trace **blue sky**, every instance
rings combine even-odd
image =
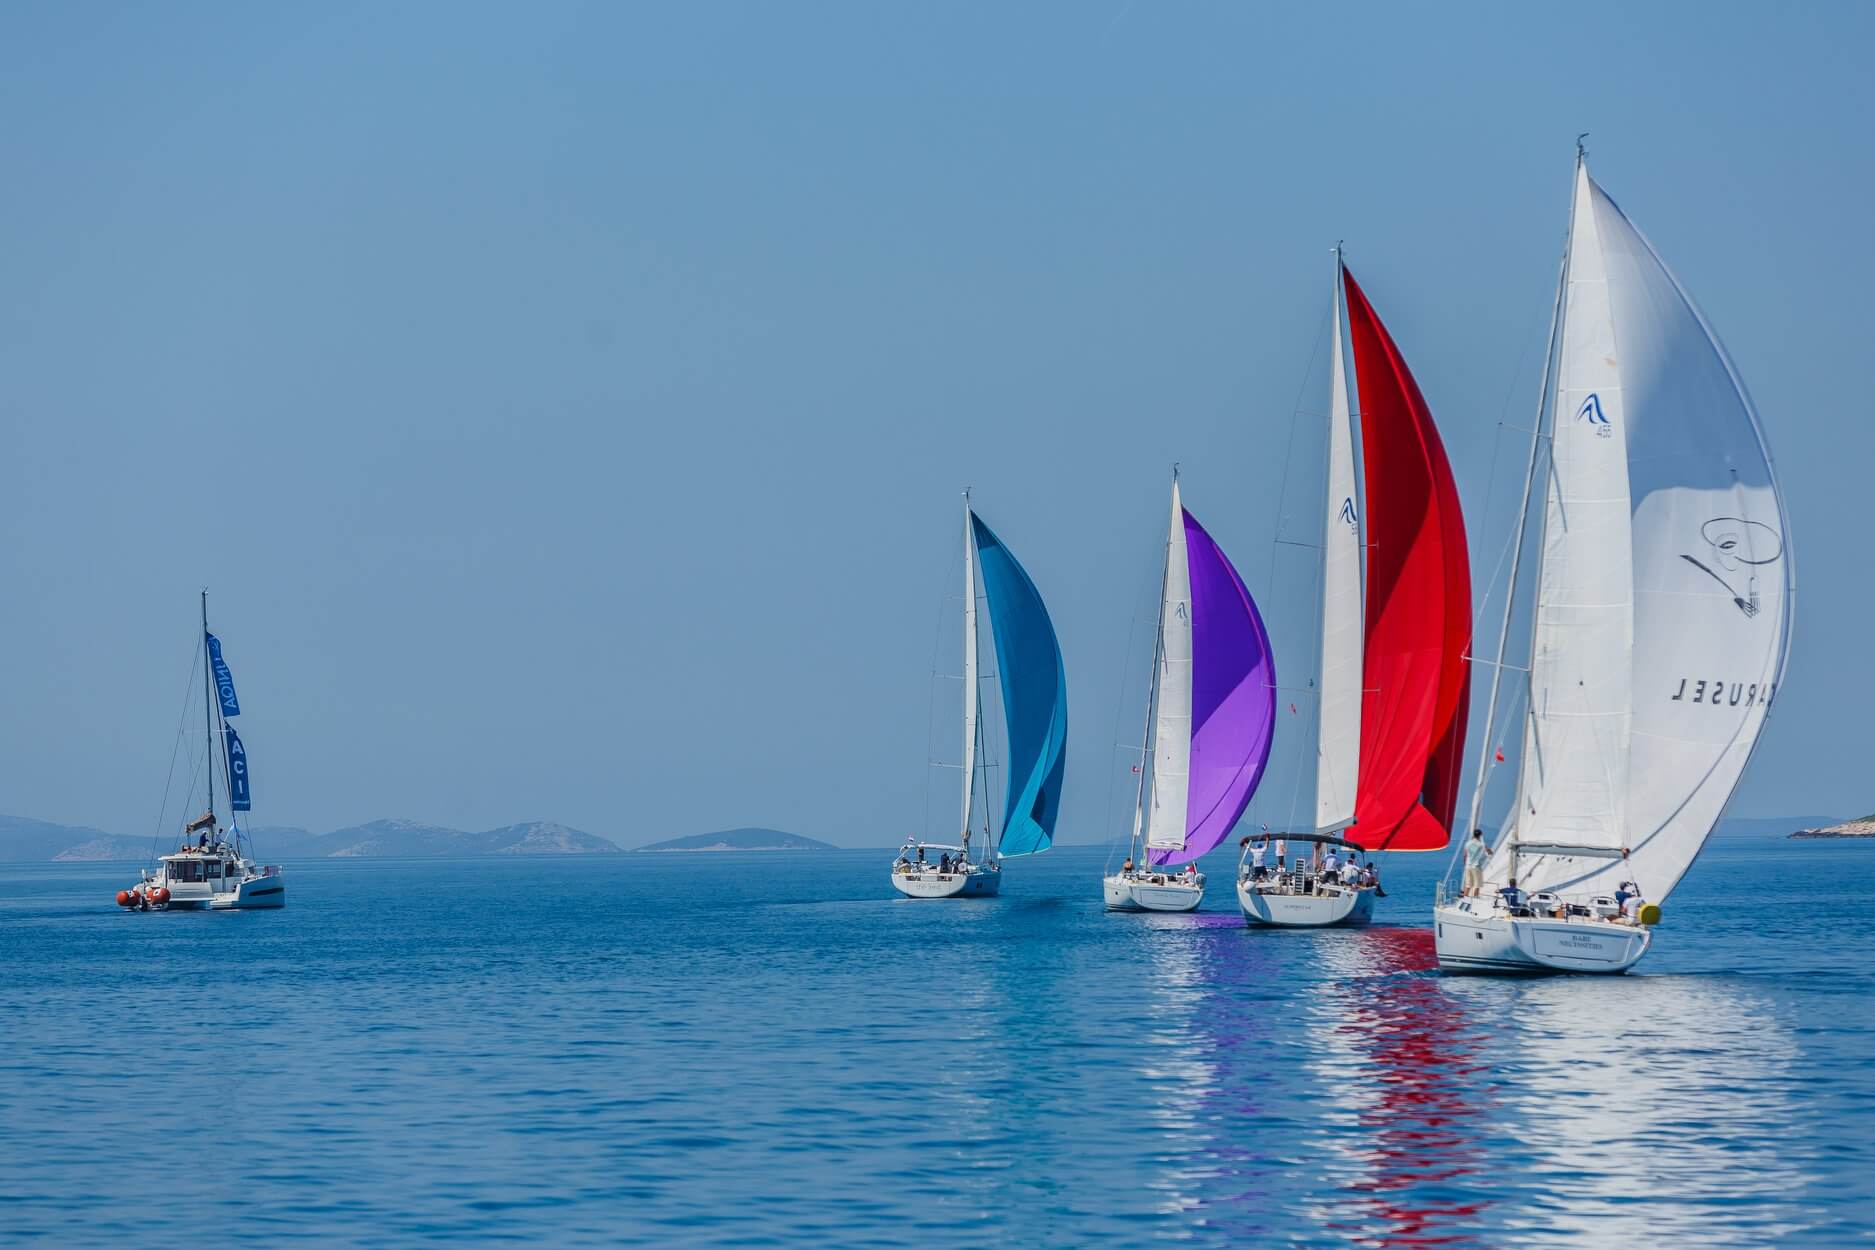
[[[926,826],[927,757],[954,753],[930,680],[965,484],[1048,597],[1068,661],[1072,713],[1064,840],[1104,839],[1116,738],[1135,739],[1144,661],[1131,627],[1156,570],[1168,465],[1183,463],[1187,500],[1257,588],[1269,587],[1286,442],[1320,332],[1336,239],[1408,356],[1443,428],[1467,504],[1476,564],[1488,568],[1506,525],[1491,478],[1499,422],[1528,423],[1578,131],[1589,131],[1593,171],[1658,246],[1728,343],[1763,412],[1790,499],[1800,584],[1796,660],[1736,813],[1860,813],[1875,807],[1863,719],[1874,672],[1862,500],[1875,450],[1858,383],[1871,264],[1870,11],[1855,5],[1444,6],[861,5],[8,5],[0,16],[0,657],[0,811],[153,833],[205,583],[239,683],[260,820],[324,828],[393,813],[477,828],[542,816],[630,840],[754,822],[874,845]],[[950,773],[936,776],[935,823],[948,823]]]

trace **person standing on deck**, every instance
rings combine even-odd
[[[1475,828],[1465,848],[1465,863],[1463,893],[1468,896],[1474,896],[1482,889],[1484,869],[1490,854],[1490,849],[1484,841],[1482,829]]]

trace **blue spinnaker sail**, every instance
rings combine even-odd
[[[1052,843],[1064,773],[1067,721],[1065,672],[1056,636],[1042,600],[1030,578],[994,533],[973,513],[972,522],[995,644],[1007,730],[1007,785],[999,853],[1007,857],[1045,851]]]

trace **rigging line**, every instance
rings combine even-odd
[[[1139,607],[1136,599],[1129,626],[1129,636],[1119,669],[1119,679],[1114,720],[1115,728],[1115,740],[1109,762],[1109,789],[1106,801],[1106,809],[1109,826],[1106,861],[1103,867],[1103,878],[1111,867],[1111,854],[1116,845],[1118,830],[1114,822],[1116,813],[1113,807],[1118,775],[1112,770],[1112,756],[1122,750],[1125,745],[1118,740],[1125,711],[1128,666],[1137,637],[1139,617]]]
[[[932,679],[927,682],[928,707],[927,712],[927,761],[924,770],[924,804],[923,825],[927,839],[931,835],[932,787],[932,762],[935,757],[936,678],[938,674],[938,662],[944,619],[950,596],[940,593],[935,617],[930,672]],[[951,566],[955,566],[958,556],[953,548]],[[947,583],[953,575],[948,567],[945,576]]]
[[[151,845],[150,865],[155,862],[163,833],[164,822],[167,814],[167,802],[172,789],[176,759],[180,751],[193,699],[194,680],[201,655],[199,648],[192,648],[193,658],[185,688],[185,697],[182,711],[179,715],[176,735],[172,747],[172,755],[168,768],[162,800]]]
[[[1315,363],[1321,353],[1322,341],[1326,334],[1329,316],[1325,314],[1319,323],[1308,364],[1303,375],[1292,409],[1291,419],[1283,464],[1284,468],[1279,490],[1275,522],[1271,532],[1280,540],[1283,529],[1282,520],[1286,514],[1287,488],[1291,470],[1297,428],[1303,416],[1303,399],[1313,381]],[[1266,591],[1270,594],[1274,593],[1275,568],[1273,560]],[[1331,315],[1335,306],[1331,303]]]

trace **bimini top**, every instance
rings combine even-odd
[[[1266,841],[1290,841],[1321,844],[1342,847],[1359,852],[1366,853],[1368,849],[1360,844],[1336,835],[1311,833],[1273,833],[1249,838],[1245,842]]]

